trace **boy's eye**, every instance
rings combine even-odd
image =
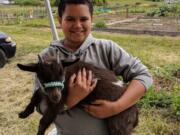
[[[90,19],[87,17],[81,17],[80,16],[79,21],[84,22]],[[76,21],[77,19],[76,18],[68,17],[64,20],[68,21],[73,22],[71,21]]]
[[[87,19],[89,18],[84,17],[79,20],[83,22],[84,22],[90,19]]]
[[[66,18],[66,21],[73,21],[75,19],[71,18]]]

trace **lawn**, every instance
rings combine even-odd
[[[100,38],[110,39],[116,42],[126,50],[142,60],[144,64],[148,67],[154,78],[154,85],[138,103],[140,110],[140,119],[139,124],[134,133],[134,135],[178,135],[180,132],[180,65],[180,37],[164,37],[141,35],[127,35],[107,33],[97,32],[93,32],[93,35]],[[35,27],[16,25],[1,25],[0,30],[9,33],[17,43],[17,52],[16,57],[10,60],[3,69],[0,70],[0,131],[0,135],[32,135],[36,133],[38,125],[38,122],[41,116],[37,113],[32,114],[29,118],[22,120],[18,118],[18,113],[26,106],[30,99],[32,94],[33,80],[33,74],[20,71],[16,66],[17,63],[26,63],[36,61],[38,53],[44,48],[48,47],[51,40],[51,33],[49,28],[45,27]],[[63,33],[59,32],[61,38]]]

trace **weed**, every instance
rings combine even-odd
[[[105,22],[103,21],[98,21],[100,22],[96,22],[94,25],[95,28],[106,28],[107,27]]]

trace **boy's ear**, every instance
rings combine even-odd
[[[60,25],[62,24],[62,18],[58,16],[58,20]]]
[[[32,72],[37,72],[38,70],[38,65],[33,63],[25,65],[21,64],[18,63],[17,66],[22,70]]]

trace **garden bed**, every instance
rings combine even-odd
[[[161,31],[176,32],[180,32],[180,18],[168,18],[162,17],[164,18],[139,18],[135,19],[130,22],[123,22],[117,23],[113,25],[109,26],[114,28],[129,29],[142,30],[157,31]]]
[[[104,28],[106,27],[97,28],[99,27],[94,28],[94,30],[110,32],[122,33],[131,34],[143,34],[156,35],[165,36],[163,35],[172,36],[180,36],[180,17],[144,17],[143,14],[135,15],[137,14],[132,15],[131,13],[127,19],[125,16],[111,13],[112,14],[104,14],[94,17],[99,19],[96,19],[97,24],[99,20],[100,20],[105,23],[105,25],[108,27]]]

